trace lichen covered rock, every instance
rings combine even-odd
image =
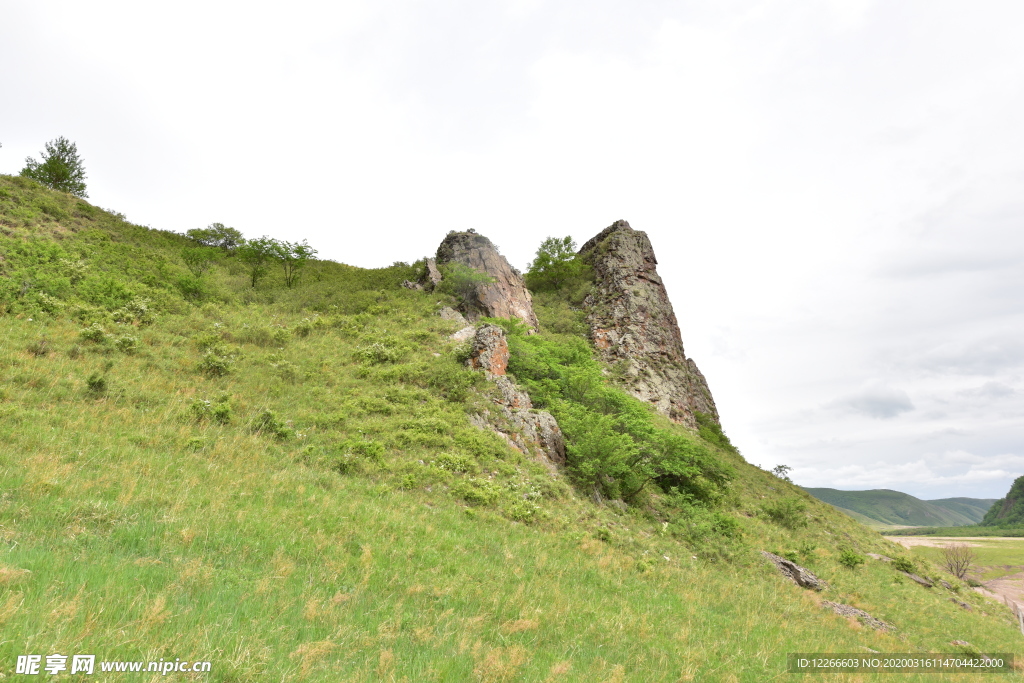
[[[496,325],[487,324],[477,328],[473,342],[473,347],[467,363],[472,369],[482,369],[487,373],[488,377],[505,375],[510,356],[508,343],[503,329]]]
[[[621,368],[622,386],[634,396],[648,403],[675,422],[696,428],[695,412],[705,413],[718,422],[718,412],[706,381],[692,359],[686,358],[676,317],[663,283],[656,269],[657,261],[649,240],[644,232],[633,230],[626,221],[619,220],[583,245],[579,253],[582,259],[593,267],[595,279],[593,290],[583,304],[593,343],[603,360]]]
[[[533,330],[539,327],[532,305],[532,298],[519,271],[515,270],[487,238],[473,231],[449,233],[438,248],[436,262],[438,266],[454,262],[458,263],[490,276],[494,282],[477,284],[472,292],[463,303],[462,312],[471,320],[477,320],[480,316],[502,318],[518,318]]]

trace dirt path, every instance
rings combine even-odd
[[[952,544],[959,543],[971,547],[980,547],[981,543],[971,542],[972,541],[990,540],[985,537],[935,537],[913,536],[885,536],[886,540],[892,541],[908,549],[915,546],[938,547],[945,547]]]

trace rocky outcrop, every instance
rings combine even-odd
[[[822,606],[831,610],[840,616],[856,618],[863,623],[877,630],[888,632],[896,631],[894,627],[862,610],[848,605],[826,601],[822,601]]]
[[[519,271],[515,270],[487,238],[473,231],[449,233],[438,248],[436,262],[439,267],[451,263],[461,264],[491,277],[494,282],[473,284],[460,294],[463,298],[462,312],[472,321],[482,316],[501,318],[519,318],[532,329],[537,329],[539,325],[532,306],[532,298]]]
[[[595,278],[593,290],[584,303],[593,343],[603,360],[622,368],[622,385],[636,397],[651,404],[660,412],[675,422],[696,428],[695,412],[705,413],[718,422],[718,412],[706,381],[692,359],[686,358],[676,317],[662,281],[656,270],[657,261],[649,240],[644,232],[633,230],[626,221],[619,220],[585,243],[578,254],[593,267]]]
[[[515,384],[506,374],[509,357],[508,343],[503,329],[494,325],[483,325],[477,329],[473,341],[473,348],[467,363],[469,367],[485,371],[487,377],[497,385],[499,396],[494,402],[495,411],[486,410],[480,415],[471,416],[471,421],[478,427],[496,432],[504,438],[510,446],[521,452],[535,455],[556,466],[565,462],[565,444],[563,435],[554,417],[547,412],[534,409],[528,394]]]
[[[766,551],[761,551],[761,554],[767,559],[772,562],[782,575],[801,587],[817,591],[823,590],[826,587],[824,582],[811,572],[805,568],[785,558]]]
[[[426,258],[425,265],[423,273],[419,283],[425,290],[432,291],[440,282],[442,277],[437,265],[435,258]]]
[[[473,348],[467,363],[472,369],[482,369],[487,373],[488,377],[505,375],[510,356],[508,343],[503,329],[496,325],[481,325],[476,331],[473,341]]]

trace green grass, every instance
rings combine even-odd
[[[842,548],[894,554],[893,544],[790,484],[746,463],[721,432],[705,429],[703,438],[655,417],[654,424],[702,446],[736,471],[713,513],[733,521],[739,536],[718,534],[700,507],[677,509],[656,488],[630,505],[597,504],[563,472],[510,449],[499,436],[471,427],[466,415],[491,405],[492,386],[460,364],[464,349],[445,339],[455,326],[435,315],[448,298],[405,290],[397,284],[415,270],[403,264],[372,271],[321,261],[291,290],[278,274],[253,292],[240,265],[227,258],[205,275],[200,298],[174,284],[187,273],[178,256],[185,238],[127,224],[115,216],[17,179],[0,178],[5,315],[0,316],[0,615],[0,673],[8,673],[18,654],[92,653],[102,660],[210,659],[212,681],[760,681],[784,678],[786,652],[949,652],[951,640],[966,640],[982,652],[1013,652],[1020,637],[1006,609],[960,589],[976,611],[961,611],[941,592],[922,589],[876,561],[851,571],[838,562]],[[821,596],[785,582],[758,554],[760,549],[793,554],[831,585]],[[853,604],[896,626],[895,634],[879,633],[820,608],[821,599]],[[121,286],[98,290],[58,271],[80,260],[86,273]],[[125,316],[124,307],[140,296],[151,301],[147,316]]]
[[[981,581],[988,581],[1024,571],[1024,539],[1016,538],[994,538],[972,539],[969,542],[976,558],[974,564],[975,570],[969,576]],[[911,551],[915,556],[926,558],[936,565],[941,566],[943,561],[942,549],[937,547],[915,546]],[[948,543],[956,543],[958,537],[949,537]],[[941,538],[933,539],[942,544],[947,539]]]

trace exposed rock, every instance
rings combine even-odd
[[[940,580],[940,585],[944,588],[948,590],[953,590],[953,586],[946,581],[944,580]]]
[[[919,584],[928,588],[930,588],[934,586],[933,582],[929,581],[929,580],[912,573],[900,571],[900,573],[914,581]]]
[[[482,316],[502,318],[519,318],[532,329],[536,329],[539,325],[532,307],[532,297],[526,288],[522,275],[510,265],[487,238],[472,231],[449,233],[438,248],[436,263],[440,266],[454,261],[491,276],[495,282],[478,284],[464,302],[463,311],[472,321]]]
[[[699,411],[718,421],[717,409],[705,379],[692,359],[686,358],[676,317],[663,283],[656,270],[657,261],[647,234],[633,230],[626,221],[619,220],[582,246],[579,255],[594,268],[595,282],[593,290],[584,303],[594,345],[605,362],[620,364],[624,371],[623,386],[636,397],[647,402],[675,422],[696,428],[694,413]]]
[[[825,583],[808,570],[787,559],[766,551],[761,551],[761,554],[773,563],[782,575],[804,588],[820,591],[826,587]]]
[[[464,327],[469,324],[462,314],[448,306],[441,308],[438,314],[442,319],[455,321]]]
[[[501,397],[495,400],[496,412],[485,411],[483,415],[470,416],[471,422],[478,427],[496,432],[504,438],[512,447],[521,452],[540,456],[553,464],[562,464],[565,460],[565,446],[564,437],[554,417],[547,412],[533,409],[529,395],[514,383],[506,374],[509,357],[508,345],[503,328],[493,325],[484,325],[477,329],[473,341],[473,351],[467,362],[468,367],[485,371],[489,379],[495,382]]]
[[[419,283],[408,280],[404,280],[403,280],[400,285],[408,289],[417,290],[423,290],[423,286]]]
[[[855,617],[867,625],[877,630],[888,632],[895,631],[894,627],[862,610],[853,607],[849,605],[842,604],[829,601],[823,601],[822,606],[829,608],[837,614],[846,617]]]
[[[466,365],[474,369],[484,369],[488,377],[505,375],[510,356],[508,343],[503,329],[496,325],[487,324],[479,327],[476,331],[472,350]]]
[[[973,611],[971,606],[967,603],[951,597],[950,600],[955,604],[964,609],[969,611]]]
[[[887,556],[875,553],[866,553],[868,557],[881,561],[888,562],[893,562],[892,558],[887,557]]]
[[[954,640],[950,641],[950,645],[965,647],[971,647],[971,644],[969,642],[962,640]]]
[[[442,278],[441,274],[437,266],[436,259],[427,257],[424,272],[420,280],[420,284],[428,291],[432,291],[440,282]]]

